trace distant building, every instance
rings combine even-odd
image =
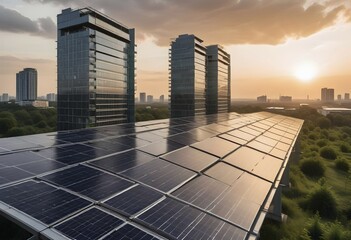
[[[291,102],[292,100],[292,96],[280,96],[279,100],[282,102]]]
[[[17,102],[24,101],[33,101],[37,99],[37,70],[33,68],[24,68],[23,71],[18,72],[16,75],[16,100]]]
[[[146,93],[145,92],[141,92],[139,96],[140,100],[140,103],[145,103],[146,101]]]
[[[57,96],[57,130],[65,130],[107,125],[136,121],[135,120],[135,30],[127,27],[105,15],[91,8],[87,7],[78,10],[64,9],[57,17],[57,63],[58,67]]]
[[[57,95],[54,93],[48,93],[46,96],[47,101],[52,102],[56,102]]]
[[[350,93],[345,93],[344,98],[345,101],[349,101],[350,99]]]
[[[266,95],[262,95],[262,96],[257,97],[257,102],[259,102],[266,103],[267,101],[267,96]]]
[[[165,100],[164,95],[161,95],[159,99],[159,101],[160,103],[164,103]]]
[[[180,117],[202,115],[206,113],[206,105],[205,99],[206,95],[206,48],[203,44],[202,40],[194,35],[183,34],[178,36],[175,40],[171,42],[170,49],[169,63],[170,67],[170,108],[171,118]]]
[[[2,96],[1,101],[4,102],[8,102],[9,101],[9,97],[8,93],[3,93]]]
[[[323,115],[326,116],[331,113],[336,113],[351,114],[351,108],[336,108],[322,107],[322,109],[318,109],[318,112]]]
[[[321,91],[321,101],[324,102],[330,102],[334,101],[334,89],[328,88],[322,88]]]
[[[153,95],[147,95],[147,101],[148,103],[152,103],[153,101]]]
[[[231,97],[231,71],[230,73],[231,65],[230,54],[224,51],[222,46],[217,45],[206,46],[206,53],[207,57],[206,66],[206,114],[224,113],[228,113],[230,109]]]
[[[340,94],[337,95],[337,100],[340,101],[342,100],[342,95]]]
[[[25,106],[31,106],[39,108],[47,108],[48,106],[48,101],[44,100],[37,100],[33,101],[23,101],[17,102],[20,104],[18,105]]]

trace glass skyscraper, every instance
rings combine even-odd
[[[69,8],[62,11],[57,18],[58,33],[57,40],[58,76],[58,94],[57,99],[58,117],[57,130],[64,130],[131,122],[135,120],[134,106],[135,58],[135,31],[126,27],[105,15],[90,8],[86,8],[75,10]]]
[[[178,117],[202,115],[206,113],[205,99],[206,65],[206,48],[202,43],[203,41],[199,38],[193,35],[184,34],[179,36],[171,43],[170,50],[170,103],[171,117]]]
[[[170,52],[170,103],[171,117],[180,117],[229,112],[231,98],[230,55],[224,51],[222,47],[218,45],[204,46],[201,39],[193,35],[184,34],[179,36],[171,43]]]
[[[229,112],[230,108],[231,96],[231,72],[230,55],[224,51],[222,46],[217,45],[207,46],[207,57],[206,92],[206,106],[207,114],[224,113]]]
[[[16,75],[16,100],[17,102],[26,101],[33,101],[37,99],[37,70],[33,68],[24,68],[23,71],[18,72]]]

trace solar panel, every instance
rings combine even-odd
[[[60,224],[53,227],[58,231],[68,237],[72,239],[81,240],[91,240],[98,239],[108,233],[115,228],[124,223],[123,221],[116,217],[101,210],[97,208],[92,208]]]
[[[163,141],[156,142],[140,148],[138,149],[140,150],[153,155],[158,156],[163,154],[180,148],[186,146],[184,145],[179,143],[173,142],[169,140],[161,140]]]
[[[122,175],[137,181],[139,181],[145,184],[158,189],[165,192],[169,191],[195,176],[195,172],[186,169],[165,161],[158,159],[156,159],[137,167],[133,168],[121,173]]]
[[[231,142],[217,137],[213,137],[192,145],[191,146],[198,149],[209,153],[219,157],[223,157],[228,154],[232,152],[236,149],[240,147],[240,145]]]
[[[154,236],[144,231],[129,224],[126,224],[107,236],[108,237],[103,238],[103,240],[116,240],[120,239],[123,240],[156,240],[161,238],[159,238]]]
[[[118,173],[135,167],[146,163],[154,159],[155,159],[155,157],[146,153],[136,150],[131,150],[126,152],[118,154],[97,160],[90,162],[90,164],[106,170],[111,172]]]
[[[279,183],[298,133],[304,121],[268,113],[260,113],[240,115],[233,113],[217,114],[115,125],[103,127],[5,139],[0,139],[0,207],[5,216],[19,221],[32,232],[53,239],[65,236],[71,239],[121,239],[125,238],[136,239],[246,239],[257,235],[276,192],[275,186]],[[14,148],[21,152],[11,152]]]
[[[0,201],[1,201],[17,209],[46,224],[50,224],[91,204],[90,202],[77,196],[41,182],[28,181],[26,182],[0,189]]]
[[[170,161],[176,164],[195,171],[200,171],[207,167],[211,164],[218,160],[218,158],[214,156],[205,153],[193,148],[187,147],[186,147],[161,156],[161,158],[166,159],[164,160]]]
[[[167,238],[184,239],[228,239],[241,240],[245,239],[247,233],[242,230],[219,219],[207,214],[187,205],[168,198],[167,198],[136,218],[147,226],[160,232]]]
[[[110,208],[118,212],[128,216],[133,215],[160,199],[164,195],[151,189],[141,185],[138,185],[113,197],[105,201],[104,204]]]
[[[95,200],[100,200],[109,196],[115,193],[119,192],[128,188],[134,184],[128,181],[104,172],[82,165],[77,166],[57,172],[42,177],[40,178],[44,180],[58,185],[69,189],[91,198]]]
[[[229,165],[225,163],[221,162],[219,162],[206,171],[205,174],[211,177],[229,185],[233,185],[236,180],[243,174],[243,171]]]

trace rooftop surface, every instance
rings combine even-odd
[[[51,239],[121,239],[125,236],[134,239],[256,239],[271,202],[279,185],[293,147],[302,125],[302,120],[270,113],[263,112],[243,115],[233,113],[151,121],[37,135],[0,139],[0,213],[40,237]]]

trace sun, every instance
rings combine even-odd
[[[304,63],[300,63],[296,68],[294,72],[295,77],[299,80],[303,82],[309,82],[315,78],[317,74],[317,68],[315,63],[311,62],[302,62]]]

